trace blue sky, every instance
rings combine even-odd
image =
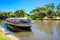
[[[0,0],[0,11],[14,11],[18,10],[23,9],[28,13],[32,10],[37,7],[42,6],[46,4],[53,3],[56,5],[58,5],[60,2],[60,0]]]

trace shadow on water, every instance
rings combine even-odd
[[[13,27],[12,29],[10,28],[8,28],[13,26],[10,26],[8,27],[8,25],[4,24],[1,25],[3,29],[4,28],[5,30],[9,32],[22,32],[22,31],[31,31],[31,29],[27,29],[27,30]],[[16,29],[14,30],[14,29]],[[16,31],[16,30],[18,30]],[[14,28],[14,29],[13,29]]]
[[[11,32],[15,32],[15,33],[19,32],[23,32],[27,31],[27,32],[32,30],[30,29],[27,30],[23,29],[18,28],[20,29],[15,28],[13,29],[7,27],[7,29],[11,31]],[[11,27],[11,26],[10,25],[10,27]]]

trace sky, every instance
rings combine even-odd
[[[24,10],[28,13],[32,10],[36,8],[37,7],[43,6],[47,4],[54,3],[55,5],[55,6],[59,4],[60,4],[60,0],[0,0],[0,11],[11,11],[15,12],[17,10],[23,9]]]

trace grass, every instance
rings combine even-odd
[[[7,37],[5,37],[7,36],[3,34],[1,28],[0,29],[0,40],[11,40]]]

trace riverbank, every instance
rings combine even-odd
[[[49,19],[56,20],[60,20],[60,17],[54,17],[52,18],[44,17],[43,20],[51,20]]]
[[[7,40],[21,40],[19,39],[13,35],[8,33],[9,32],[5,31],[5,29],[0,26],[1,31],[3,35],[5,35]],[[3,37],[3,36],[2,35],[2,37]]]
[[[48,18],[47,16],[41,19],[40,18],[36,19],[30,18],[33,20],[60,20],[60,17],[56,16],[58,17],[54,16],[52,17],[54,18]],[[0,19],[0,21],[4,21],[8,18],[4,19]]]
[[[10,38],[9,38],[5,35],[3,33],[1,27],[0,28],[0,40],[10,40]]]

